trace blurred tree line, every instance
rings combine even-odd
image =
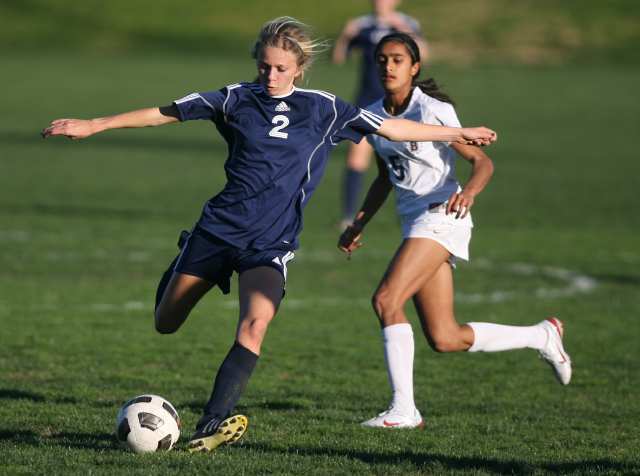
[[[4,54],[59,50],[72,53],[115,54],[247,55],[260,24],[281,14],[294,16],[312,25],[318,35],[331,39],[336,38],[346,19],[369,12],[370,0],[333,0],[311,1],[289,0],[152,0],[0,0],[0,51]],[[405,0],[399,8],[419,19],[431,47],[432,60],[460,64],[477,62],[518,63],[605,62],[636,63],[640,41],[640,0]]]

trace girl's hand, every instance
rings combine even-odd
[[[461,219],[466,217],[474,203],[474,197],[466,194],[464,190],[460,192],[452,194],[448,201],[446,212],[447,215],[452,213],[456,213],[455,219]]]
[[[362,227],[354,223],[346,228],[346,229],[341,235],[338,242],[338,248],[342,251],[349,254],[349,257],[352,252],[356,250],[364,244],[360,241],[362,234]]]
[[[485,127],[475,127],[473,128],[462,128],[462,138],[456,142],[469,145],[484,146],[489,145],[497,140],[497,133],[494,131]]]
[[[69,119],[58,119],[51,122],[51,124],[41,132],[42,137],[45,138],[52,136],[61,135],[74,140],[82,139],[92,135],[97,132],[91,120]]]

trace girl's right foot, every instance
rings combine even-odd
[[[246,431],[248,424],[248,420],[246,416],[242,415],[234,415],[222,421],[214,417],[207,419],[204,417],[199,421],[194,434],[188,444],[187,448],[189,452],[209,452],[221,445],[226,445],[234,443],[241,438]]]

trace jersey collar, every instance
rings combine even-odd
[[[287,97],[291,95],[296,91],[296,87],[292,85],[292,89],[287,93],[282,95],[273,96],[269,96],[275,99],[279,99]]]
[[[388,112],[384,106],[384,97],[382,100],[382,105],[381,109],[387,117],[394,118],[401,118],[412,108],[413,104],[417,101],[419,96],[423,94],[418,86],[414,86],[413,90],[411,94],[411,98],[409,103],[406,108],[403,112],[397,115],[392,115]]]

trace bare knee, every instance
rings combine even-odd
[[[273,316],[246,316],[239,325],[237,339],[239,343],[253,352],[259,354],[261,346]]]
[[[171,334],[176,332],[184,321],[184,318],[177,318],[170,313],[166,312],[160,307],[158,307],[155,312],[154,317],[154,321],[155,329],[158,333],[163,334]]]
[[[372,306],[382,326],[384,327],[395,324],[407,322],[402,311],[402,303],[400,303],[398,298],[385,287],[381,287],[376,292],[372,298]]]

